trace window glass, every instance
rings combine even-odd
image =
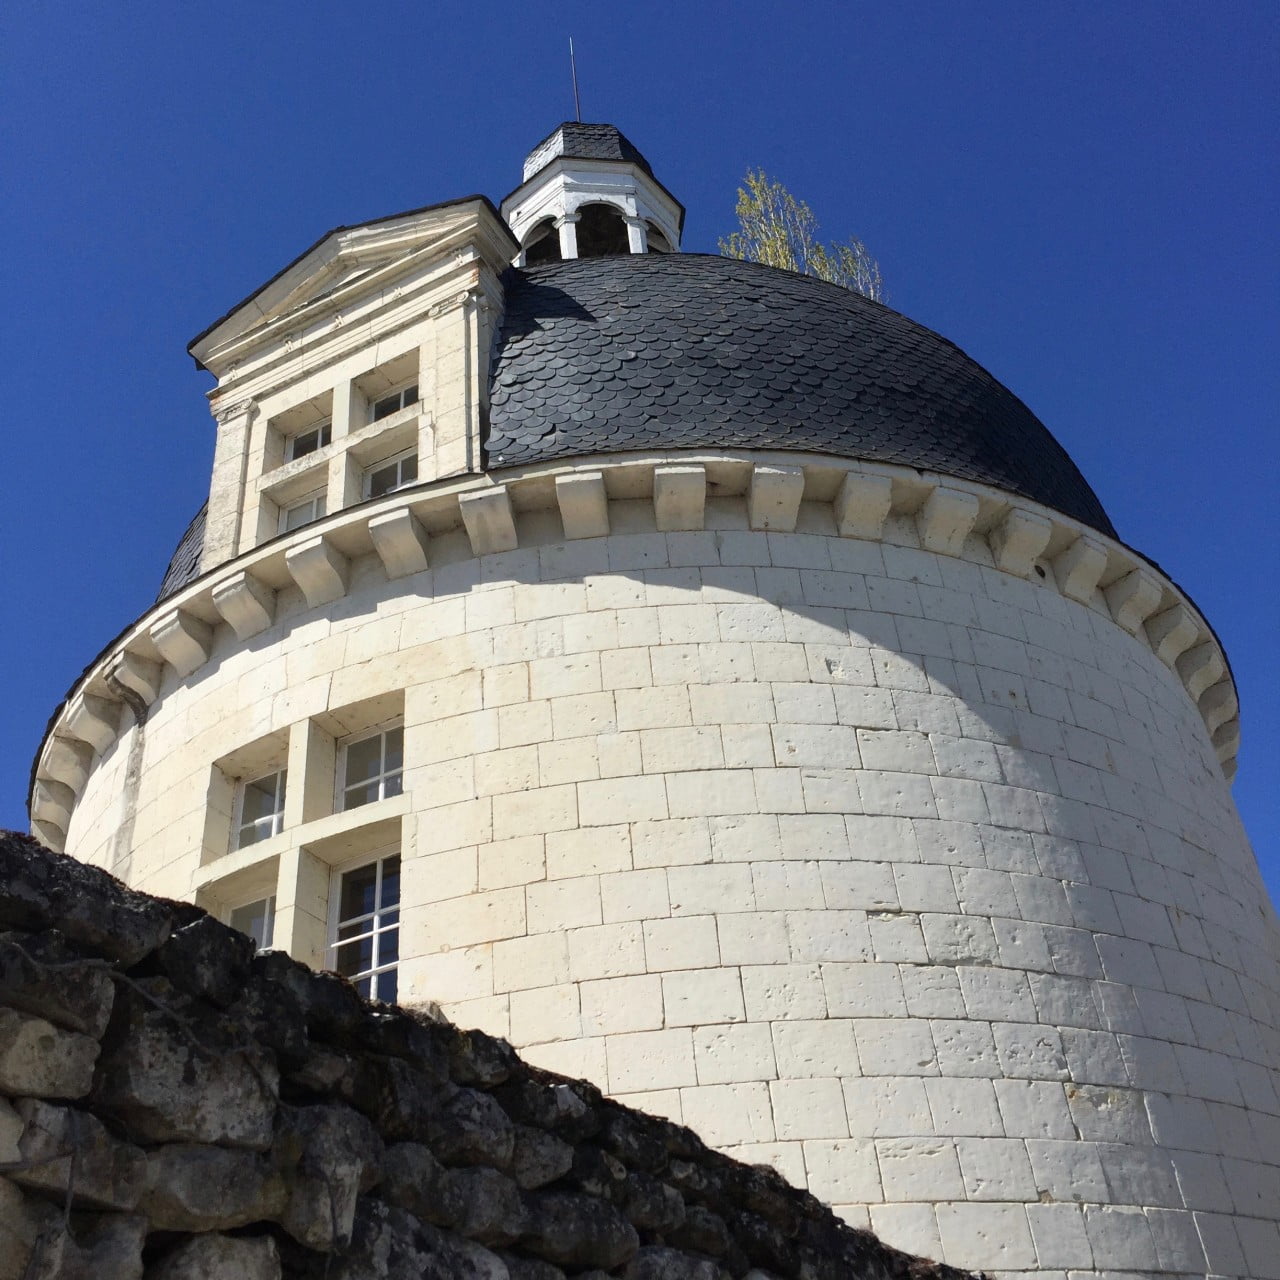
[[[337,912],[331,944],[335,971],[351,979],[363,996],[394,1002],[397,993],[396,966],[399,958],[398,941],[400,882],[400,856],[395,854],[339,875],[337,889]]]
[[[342,788],[342,809],[350,809],[402,793],[403,728],[396,727],[348,744],[345,749]]]
[[[300,432],[289,438],[288,445],[288,458],[292,460],[305,456],[329,444],[331,437],[331,424],[327,422],[308,430]]]
[[[243,783],[241,788],[239,825],[237,831],[237,847],[245,847],[274,836],[282,829],[286,779],[286,771],[282,770],[264,777]]]
[[[294,530],[326,515],[326,495],[318,494],[286,508],[282,514],[281,531],[286,532]]]
[[[249,936],[253,939],[258,950],[265,950],[271,948],[273,940],[275,896],[270,896],[233,909],[230,914],[229,923],[232,928]]]
[[[416,383],[380,398],[373,403],[371,414],[371,421],[377,421],[397,412],[401,409],[418,401],[418,388]]]
[[[371,471],[368,478],[369,497],[379,497],[412,483],[417,480],[417,454],[407,454]]]

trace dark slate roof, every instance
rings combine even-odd
[[[638,149],[614,125],[574,122],[564,122],[532,149],[526,160],[525,182],[558,156],[574,158],[619,161],[634,163],[650,177],[654,176],[649,163]],[[535,157],[540,157],[537,167],[530,170],[528,166]],[[538,154],[545,151],[545,160]]]
[[[505,316],[492,376],[487,458],[490,469],[595,453],[674,448],[760,448],[805,451],[911,466],[985,484],[1027,497],[1114,537],[1115,531],[1096,496],[1062,447],[1023,403],[951,342],[894,311],[848,290],[801,275],[719,256],[650,254],[564,261],[507,273]]]
[[[658,449],[761,448],[819,453],[905,465],[994,486],[1058,510],[1114,538],[1116,532],[1094,493],[1062,447],[1023,403],[951,342],[886,307],[845,289],[792,273],[717,256],[651,254],[571,260],[505,274],[506,312],[491,377],[487,464],[490,469],[589,454]],[[184,535],[162,582],[161,599],[198,576],[205,514],[203,508]]]
[[[171,595],[198,576],[204,536],[207,507],[207,502],[192,520],[176,548],[163,578],[156,598],[158,602]]]

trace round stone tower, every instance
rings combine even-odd
[[[196,900],[259,939],[402,1004],[437,1001],[453,1019],[508,1036],[528,1058],[688,1124],[715,1146],[775,1166],[893,1244],[973,1269],[1043,1275],[1280,1275],[1280,949],[1276,920],[1229,794],[1239,727],[1231,673],[1209,624],[1163,571],[1125,544],[1063,448],[1017,398],[948,341],[879,304],[804,276],[677,250],[682,211],[632,145],[610,126],[565,125],[535,150],[503,213],[478,196],[332,232],[191,343],[215,380],[216,451],[208,504],[181,542],[156,604],[91,663],[53,719],[33,770],[32,828],[46,841],[154,893]]]

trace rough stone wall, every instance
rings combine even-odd
[[[1065,598],[1050,581],[999,573],[976,538],[960,559],[921,550],[909,523],[890,520],[883,544],[828,535],[830,517],[805,503],[797,534],[750,532],[740,502],[709,500],[706,531],[659,534],[644,503],[611,504],[612,536],[565,543],[558,520],[529,515],[517,551],[474,558],[459,534],[432,539],[432,569],[389,583],[371,558],[359,563],[341,605],[319,612],[282,591],[273,627],[245,645],[221,629],[208,664],[153,704],[134,858],[135,884],[181,897],[220,863],[196,867],[210,761],[250,741],[365,700],[403,691],[407,790],[392,809],[403,851],[402,999],[441,1001],[450,1017],[510,1038],[528,1058],[681,1122],[742,1159],[765,1161],[893,1244],[976,1268],[1273,1275],[1280,1252],[1280,1022],[1275,921],[1201,719],[1178,678],[1106,610]],[[68,848],[87,857],[112,820],[127,732],[95,769],[74,818]],[[281,846],[320,848],[342,822],[375,820],[373,807],[284,831]],[[280,872],[281,920],[304,894]]]
[[[131,893],[109,876],[43,849],[27,837],[0,833],[0,1250],[2,1280],[302,1280],[560,1280],[567,1276],[648,1280],[957,1278],[965,1273],[910,1258],[849,1227],[770,1169],[743,1165],[711,1151],[690,1131],[608,1101],[592,1086],[530,1068],[501,1040],[387,1006],[365,1004],[342,978],[311,972],[278,952],[254,956],[251,942],[195,908]]]

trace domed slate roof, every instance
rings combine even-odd
[[[562,261],[506,274],[506,310],[492,373],[487,458],[490,469],[595,453],[681,448],[757,448],[814,452],[905,465],[981,483],[1032,499],[1114,537],[1116,533],[1098,499],[1064,449],[1021,401],[948,340],[876,302],[844,288],[785,271],[718,256],[650,254]]]

